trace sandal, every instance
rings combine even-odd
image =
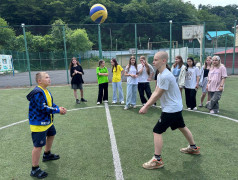
[[[48,172],[47,174],[46,172],[41,170],[40,167],[35,170],[31,170],[31,172],[30,176],[35,177],[39,179],[42,179],[47,177],[48,176]]]
[[[60,156],[55,154],[51,154],[51,153],[47,155],[43,155],[43,161],[42,159],[43,162],[47,161],[60,159]]]

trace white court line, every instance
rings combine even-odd
[[[109,109],[108,103],[105,103],[105,107],[107,119],[109,132],[111,144],[112,153],[113,157],[113,161],[115,170],[116,180],[124,180],[121,164],[118,150],[117,146],[116,139],[113,126],[112,123],[111,117]]]
[[[13,126],[27,121],[29,120],[27,119],[14,123],[10,124],[6,126],[0,127],[0,130]]]
[[[195,111],[191,110],[183,109],[183,111],[188,111],[198,113],[205,114],[213,116],[215,116],[226,119],[231,121],[238,122],[238,120],[224,116],[216,114],[212,114],[205,112],[199,111]],[[0,126],[0,130],[16,125],[24,122],[28,121],[28,119],[27,119],[17,122],[1,127]],[[104,107],[102,106],[94,106],[90,107],[78,108],[75,109],[67,110],[68,112],[73,111],[86,109],[95,108]],[[120,106],[125,106],[123,105],[109,105],[113,107]],[[158,107],[160,106],[155,106]]]

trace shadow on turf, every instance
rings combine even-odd
[[[59,177],[57,175],[59,170],[59,166],[58,164],[60,160],[56,160],[58,161],[50,161],[45,163],[45,164],[47,167],[47,169],[45,170],[48,174],[47,180],[48,179],[54,179],[61,180],[65,180],[65,178]]]
[[[182,164],[183,168],[183,170],[182,171],[178,171],[174,172],[170,170],[166,169],[166,163],[165,166],[162,168],[158,170],[163,174],[164,179],[201,179],[209,179],[209,177],[206,177],[204,171],[203,173],[203,169],[201,167],[202,156],[200,155],[187,155],[190,156],[190,160],[184,160]]]

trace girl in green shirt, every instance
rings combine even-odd
[[[96,70],[98,83],[99,85],[98,97],[97,101],[97,105],[100,105],[102,102],[103,99],[104,103],[107,103],[108,101],[108,71],[106,67],[105,66],[105,62],[104,60],[100,60],[99,63],[99,65]]]

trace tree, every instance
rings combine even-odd
[[[15,31],[10,27],[9,27],[7,22],[2,18],[0,18],[0,49],[4,49],[8,50],[12,48],[14,44],[14,40],[16,36],[15,35]]]
[[[74,51],[80,52],[84,52],[92,48],[93,43],[90,41],[86,32],[86,30],[82,29],[78,29],[71,31],[67,32],[67,36],[68,48],[71,52]]]

